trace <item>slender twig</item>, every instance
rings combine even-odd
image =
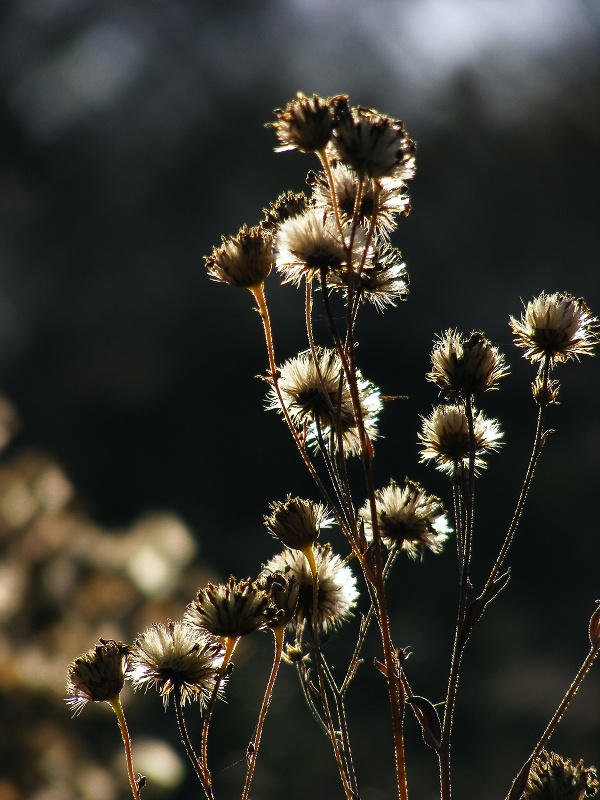
[[[141,800],[138,786],[133,767],[131,742],[125,717],[119,695],[117,695],[109,702],[117,718],[123,741],[125,752],[126,765],[131,789],[134,800]]]
[[[212,790],[210,783],[206,783],[205,771],[201,762],[194,749],[189,736],[183,712],[183,706],[181,698],[181,687],[176,687],[174,703],[177,722],[181,738],[184,748],[200,782],[204,789],[208,798],[212,798]]]
[[[245,783],[242,796],[242,800],[247,800],[254,771],[264,725],[280,663],[283,649],[285,626],[281,625],[271,630],[274,637],[274,654],[272,666],[260,711],[252,743],[252,747],[249,758]]]
[[[591,647],[581,666],[543,733],[532,751],[530,756],[521,769],[511,788],[506,800],[517,800],[521,795],[523,785],[526,781],[532,764],[542,751],[549,740],[573,698],[577,692],[600,651],[600,638]]]

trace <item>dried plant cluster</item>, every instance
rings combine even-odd
[[[389,731],[395,757],[396,795],[401,800],[409,799],[403,727],[406,714],[414,714],[439,762],[440,800],[450,800],[452,724],[463,652],[486,608],[508,585],[507,562],[537,463],[548,436],[544,420],[560,389],[554,370],[564,362],[592,354],[598,339],[598,322],[582,300],[565,293],[543,293],[526,305],[521,318],[509,318],[515,344],[535,369],[531,390],[538,412],[532,452],[509,528],[485,583],[473,585],[474,493],[488,458],[501,447],[503,434],[499,423],[478,409],[486,393],[497,389],[508,370],[504,355],[480,332],[445,331],[434,341],[428,378],[438,389],[442,402],[421,419],[420,459],[449,477],[449,514],[442,500],[408,477],[377,486],[373,469],[383,396],[357,366],[356,320],[365,301],[384,312],[409,296],[408,270],[389,236],[410,210],[409,185],[415,174],[415,147],[402,122],[365,107],[352,107],[347,96],[324,98],[299,95],[276,113],[272,126],[280,151],[296,150],[316,157],[318,171],[308,173],[309,194],[286,192],[264,211],[263,222],[225,238],[205,260],[210,278],[251,291],[262,320],[268,361],[266,408],[279,412],[314,483],[316,500],[289,495],[271,503],[264,525],[282,547],[255,577],[201,587],[179,621],[154,624],[131,645],[105,639],[70,664],[68,682],[69,703],[78,713],[87,701],[107,702],[115,710],[123,736],[132,795],[140,800],[145,780],[134,772],[131,745],[119,697],[126,679],[137,689],[156,688],[166,707],[172,699],[185,749],[208,800],[216,796],[209,766],[209,735],[218,700],[226,695],[235,649],[241,638],[265,629],[273,634],[274,658],[256,725],[248,744],[246,778],[240,789],[241,800],[249,799],[263,728],[281,660],[295,667],[305,699],[330,743],[344,797],[357,800],[361,795],[345,704],[357,669],[373,669],[360,656],[370,626],[378,631],[381,653],[374,666],[385,678],[390,714]],[[400,647],[389,619],[386,590],[398,558],[420,559],[454,545],[458,555],[458,608],[445,698],[435,705],[412,689],[407,647]],[[506,793],[507,800],[577,800],[595,795],[598,785],[595,770],[546,750],[548,741],[600,650],[600,609],[591,611],[588,653],[553,716]],[[304,295],[307,349],[284,362],[278,362],[264,287],[273,272]],[[332,668],[323,646],[327,638],[354,617],[356,625],[353,654],[348,665]],[[327,322],[329,342],[317,342],[313,325],[314,303]],[[331,526],[338,526],[347,544],[342,554],[322,541]],[[183,713],[188,703],[202,719],[191,736]],[[348,467],[350,458],[363,464],[360,485]]]

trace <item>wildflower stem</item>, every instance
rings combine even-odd
[[[178,726],[182,742],[191,763],[201,784],[205,789],[208,798],[212,798],[212,791],[210,783],[206,784],[204,768],[195,752],[191,742],[185,721],[181,696],[181,687],[177,686],[175,690],[174,697],[175,712]]]
[[[141,800],[138,786],[133,767],[131,740],[129,734],[125,716],[121,703],[119,694],[117,695],[109,702],[117,718],[124,745],[127,770],[131,789],[134,800]]]
[[[280,663],[283,649],[285,627],[281,625],[272,630],[274,638],[274,656],[272,666],[260,711],[252,744],[253,748],[249,756],[248,766],[244,788],[242,796],[242,800],[247,800],[254,771],[264,725]]]
[[[600,651],[600,639],[591,645],[591,647],[578,672],[556,710],[542,735],[535,746],[530,756],[519,772],[513,783],[506,800],[520,800],[524,785],[527,781],[532,764],[542,751],[552,735],[571,701],[577,692]]]
[[[469,440],[469,457],[467,481],[462,483],[462,492],[455,496],[456,528],[462,532],[459,537],[462,541],[462,559],[460,567],[460,585],[456,627],[444,712],[441,747],[438,753],[439,760],[441,800],[451,800],[451,737],[461,661],[467,638],[464,629],[468,593],[473,531],[474,487],[476,448],[472,401],[472,396],[468,393],[465,399],[465,414],[467,419]],[[465,523],[462,527],[463,507]],[[459,542],[459,552],[461,547]]]
[[[318,608],[319,591],[318,584],[318,573],[312,545],[302,551],[309,564],[313,580],[313,597],[312,620],[313,639],[315,651],[315,657],[319,684],[320,696],[327,725],[329,738],[333,747],[334,755],[347,800],[355,800],[356,795],[350,785],[340,747],[338,736],[334,726],[327,694],[322,655],[320,647]]]
[[[327,490],[308,455],[304,442],[292,421],[283,398],[279,384],[279,374],[276,364],[270,317],[264,291],[264,284],[254,286],[249,288],[255,298],[258,306],[258,310],[262,320],[269,363],[269,370],[272,384],[277,395],[283,416],[289,429],[297,448],[304,463],[326,503],[330,508],[341,528],[345,531],[346,527],[335,506],[331,501]]]
[[[329,190],[331,198],[331,207],[333,208],[337,226],[339,231],[342,242],[344,241],[343,228],[339,211],[339,207],[337,198],[337,194],[329,160],[326,149],[324,148],[317,153],[327,178]]]
[[[546,437],[543,426],[545,415],[546,405],[542,403],[539,408],[538,416],[532,451],[526,474],[522,486],[514,514],[504,541],[498,556],[486,583],[484,591],[492,585],[502,566],[515,535],[532,481],[537,463],[541,453]],[[551,359],[550,355],[546,354],[541,371],[542,375],[542,398],[547,392],[549,378]]]
[[[201,761],[204,777],[203,786],[210,800],[212,796],[211,777],[208,765],[208,739],[210,723],[219,692],[220,686],[226,673],[229,664],[240,637],[224,637],[224,644],[225,650],[222,663],[209,701],[207,705],[202,731],[201,744]]]

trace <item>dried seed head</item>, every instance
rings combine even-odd
[[[196,626],[191,626],[179,621],[166,624],[154,624],[138,637],[131,651],[127,676],[131,681],[134,689],[156,687],[166,707],[172,691],[179,691],[183,703],[194,700],[204,707],[213,693],[223,661],[224,649],[219,640],[212,634]],[[224,682],[220,681],[219,694],[224,687]]]
[[[218,585],[210,583],[203,589],[198,590],[195,600],[187,606],[183,621],[187,624],[204,628],[216,636],[234,638],[246,635],[265,627],[277,616],[277,611],[268,594],[250,579],[236,580],[232,575],[227,583]]]
[[[581,759],[576,765],[569,759],[565,759],[554,753],[543,750],[533,763],[524,793],[525,800],[583,800],[583,798],[596,796],[599,786],[596,767],[585,768]]]
[[[331,99],[323,99],[314,94],[311,99],[299,92],[294,99],[287,103],[284,109],[277,109],[273,112],[277,118],[275,122],[267,123],[267,127],[273,128],[281,145],[276,148],[276,152],[296,149],[302,152],[318,152],[323,150],[330,141],[334,125],[334,106]]]
[[[264,569],[257,578],[257,584],[268,593],[272,601],[278,610],[278,616],[268,623],[269,627],[274,628],[288,625],[295,616],[298,605],[300,587],[290,569],[274,572]]]
[[[537,404],[541,406],[546,406],[560,403],[557,400],[560,388],[560,382],[557,380],[550,380],[545,383],[539,373],[531,386],[534,399]]]
[[[498,388],[498,381],[509,372],[502,355],[485,337],[482,332],[473,332],[466,341],[459,332],[449,329],[438,337],[431,354],[432,370],[427,376],[428,380],[434,383],[450,397],[460,395],[478,394]]]
[[[350,108],[346,101],[336,102],[336,122],[331,145],[333,157],[352,167],[361,178],[371,178],[394,177],[405,181],[414,177],[416,145],[408,136],[402,122],[381,114],[373,110],[360,107]]]
[[[299,498],[293,498],[289,494],[285,502],[275,501],[269,505],[272,514],[264,517],[265,524],[270,533],[277,538],[285,545],[293,549],[302,550],[311,545],[317,540],[321,528],[328,527],[333,520],[328,516],[326,507],[320,503]]]
[[[350,569],[339,556],[333,553],[328,545],[313,544],[313,550],[318,576],[318,606],[317,613],[318,623],[322,631],[326,632],[336,627],[350,617],[358,597],[355,578]],[[266,570],[284,572],[288,569],[299,584],[299,600],[295,618],[297,626],[302,626],[305,621],[311,622],[313,615],[313,578],[309,563],[305,556],[298,551],[286,549],[265,565]]]
[[[309,208],[309,202],[306,196],[302,193],[296,193],[289,191],[278,197],[276,201],[270,204],[268,209],[263,209],[265,218],[261,224],[263,229],[274,233],[280,225],[287,220],[301,215]]]
[[[593,355],[593,349],[598,342],[598,319],[592,316],[584,300],[575,298],[567,293],[542,294],[528,303],[520,320],[510,317],[510,322],[516,345],[525,350],[523,357],[533,363],[548,358],[551,366],[572,359],[578,359],[582,355]]]
[[[427,494],[419,484],[406,479],[404,487],[400,487],[392,480],[387,488],[375,491],[375,498],[378,527],[382,541],[389,548],[395,547],[403,549],[409,557],[415,559],[427,549],[435,553],[440,552],[447,537],[451,530],[448,524],[447,515],[439,498]],[[372,520],[369,501],[359,512],[360,519],[364,522],[364,529],[367,540],[371,540],[373,536]]]
[[[235,237],[222,237],[222,244],[218,247],[213,248],[211,255],[205,257],[205,265],[209,275],[212,279],[242,288],[249,288],[260,286],[270,274],[274,262],[273,247],[273,237],[269,232],[259,226],[251,228],[244,225]]]
[[[358,222],[368,228],[375,213],[376,217],[376,228],[387,234],[396,228],[396,219],[398,215],[407,216],[411,208],[406,184],[400,178],[381,178],[378,193],[375,189],[375,182],[371,180],[363,181],[358,212]],[[331,170],[335,194],[335,199],[342,224],[350,223],[354,218],[358,192],[361,186],[356,173],[347,165],[339,163],[333,166]],[[313,189],[315,207],[330,215],[334,215],[334,203],[329,182],[325,173],[321,172],[316,174],[311,173],[308,180]]]
[[[400,251],[383,241],[379,241],[373,249],[373,256],[372,265],[357,271],[352,272],[351,276],[354,283],[354,290],[361,301],[370,301],[379,312],[385,310],[387,306],[394,305],[397,300],[407,300],[409,293],[409,276]],[[338,273],[330,273],[328,280],[328,285],[337,288],[348,287],[348,273],[343,271]]]
[[[338,354],[334,350],[318,348],[316,362],[309,350],[286,362],[280,369],[279,387],[288,413],[299,430],[306,430],[308,441],[318,449],[322,443],[338,447],[338,431],[341,436],[345,454],[359,454],[361,449],[357,420],[353,409],[350,391]],[[373,440],[377,435],[377,416],[382,406],[379,390],[358,373],[357,377],[362,416],[368,437]],[[278,396],[273,387],[269,391],[267,408],[281,410]]]
[[[422,462],[432,460],[436,462],[437,469],[451,475],[457,466],[464,467],[468,464],[470,449],[468,422],[464,411],[459,405],[451,404],[437,406],[428,418],[422,417],[422,431],[419,435],[422,449],[420,456]],[[502,434],[498,421],[485,418],[482,412],[474,414],[475,468],[484,468],[486,464],[482,457],[485,452],[497,450],[500,446]]]
[[[123,687],[129,647],[120,641],[99,639],[98,644],[93,648],[78,657],[69,665],[66,689],[68,694],[67,703],[76,715],[80,713],[86,702],[111,702],[117,698]]]

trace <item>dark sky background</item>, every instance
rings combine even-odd
[[[583,0],[426,0],[207,2],[184,0],[5,0],[0,11],[0,386],[20,411],[21,429],[12,450],[36,447],[58,458],[94,518],[108,527],[126,526],[150,509],[173,510],[190,527],[199,542],[201,559],[223,576],[253,574],[274,550],[261,522],[270,500],[313,492],[277,414],[263,412],[264,384],[254,377],[267,369],[261,329],[249,294],[207,280],[202,258],[222,236],[259,221],[262,208],[286,189],[303,190],[305,173],[317,163],[300,154],[274,154],[275,138],[263,124],[296,93],[349,94],[351,101],[402,118],[418,147],[411,216],[401,222],[393,242],[403,250],[412,282],[409,301],[381,315],[368,307],[358,325],[362,371],[386,393],[410,396],[385,408],[376,472],[379,484],[409,475],[450,501],[444,479],[418,463],[419,414],[428,414],[437,397],[425,378],[432,339],[445,328],[482,329],[505,353],[513,371],[484,410],[502,421],[507,443],[481,480],[474,573],[481,581],[503,537],[526,465],[536,415],[529,388],[533,373],[512,345],[507,322],[534,294],[564,290],[585,297],[593,313],[600,313],[600,4]],[[587,621],[598,595],[599,527],[595,506],[598,482],[600,368],[596,359],[561,368],[562,399],[547,423],[556,430],[544,454],[514,553],[513,584],[486,617],[467,657],[457,720],[457,795],[502,796],[587,651]],[[399,644],[413,646],[413,676],[422,676],[422,693],[441,698],[450,642],[437,628],[452,624],[456,587],[451,549],[441,557],[403,566],[390,593]],[[272,783],[263,787],[265,797],[340,797],[325,745],[309,721],[295,733],[292,720],[306,715],[299,701],[293,710],[275,712],[272,722]],[[557,737],[567,756],[600,762],[600,682],[593,674]],[[267,286],[280,362],[304,348],[302,294],[272,278]],[[358,713],[352,720],[367,756],[365,800],[387,797],[388,752],[368,751],[379,738]],[[435,761],[413,729],[415,799],[435,797]],[[355,694],[367,704],[383,699],[365,679]],[[319,760],[317,784],[305,783],[309,757]],[[285,784],[295,751],[300,762],[298,779]]]

